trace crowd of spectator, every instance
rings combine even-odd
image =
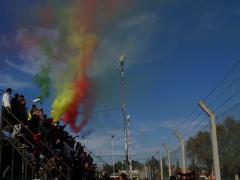
[[[36,160],[35,163],[39,170],[47,170],[51,176],[56,178],[65,179],[63,175],[56,169],[58,169],[68,178],[68,168],[72,169],[71,173],[72,177],[72,180],[98,180],[100,179],[107,180],[106,174],[100,174],[96,168],[96,164],[93,164],[93,159],[91,156],[92,151],[88,153],[84,151],[84,147],[80,143],[75,141],[78,136],[73,137],[65,130],[67,123],[60,125],[59,122],[54,122],[53,118],[48,118],[41,107],[39,110],[34,103],[29,111],[26,106],[26,101],[23,96],[16,93],[11,100],[10,96],[12,89],[8,88],[2,99],[3,106],[7,109],[8,114],[6,119],[11,125],[4,126],[4,130],[8,130],[12,131],[12,138],[19,138],[22,142],[19,146],[29,149],[29,152],[31,152],[32,158]],[[121,176],[125,177],[124,174]]]

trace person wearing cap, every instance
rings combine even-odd
[[[13,89],[9,88],[5,91],[7,92],[3,94],[2,99],[2,103],[4,106],[8,111],[12,111],[12,109],[10,101],[10,95],[12,91],[12,90]],[[6,113],[7,114],[6,117],[7,121],[12,124],[11,121],[11,116],[9,112],[8,114]],[[9,123],[3,123],[8,125],[4,128],[5,130],[13,128],[9,125],[7,124]]]

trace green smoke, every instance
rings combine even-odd
[[[42,42],[43,53],[49,58],[52,59],[56,58],[55,57],[55,55],[52,47],[51,42],[47,41],[49,40],[44,39]]]
[[[44,100],[44,98],[48,98],[49,97],[50,83],[51,81],[49,76],[51,68],[49,67],[51,66],[44,66],[44,64],[41,68],[41,71],[36,74],[33,80],[33,81],[37,86],[41,88],[41,93],[37,96],[40,100],[40,101],[41,106]]]

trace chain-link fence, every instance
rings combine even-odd
[[[216,117],[216,126],[217,134],[218,148],[220,167],[221,179],[238,179],[240,171],[240,102],[227,111]],[[212,149],[211,136],[210,123],[208,123],[203,129],[197,132],[194,136],[190,137],[186,142],[185,148],[186,152],[186,157],[187,165],[190,171],[195,170],[197,178],[207,178],[210,174],[214,174],[213,165],[213,154]]]
[[[221,178],[224,179],[235,179],[233,178],[239,179],[240,169],[240,103],[234,106],[234,107],[223,113],[216,118],[217,128],[218,145],[219,157],[220,164]]]
[[[221,179],[228,180],[234,179],[239,180],[240,174],[240,102],[225,112],[221,114],[216,117],[216,125],[219,157],[220,167]],[[205,121],[207,121],[206,125],[202,129],[195,132],[195,135],[185,138],[185,153],[186,173],[190,172],[195,171],[196,175],[196,179],[209,179],[210,175],[214,174],[213,157],[211,137],[211,129],[209,119],[210,118],[206,116]],[[182,154],[181,147],[179,139],[178,142],[171,146],[170,145],[171,169],[171,175],[177,176],[177,174],[183,172],[182,159]],[[167,151],[163,149],[161,154],[163,158],[163,179],[169,179],[169,168],[168,155]],[[159,160],[157,160],[155,174],[160,173],[160,169]],[[157,180],[158,176],[151,175],[153,179]]]

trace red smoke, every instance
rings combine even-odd
[[[94,93],[91,93],[90,85],[90,81],[89,76],[88,78],[86,74],[83,74],[80,81],[74,80],[74,102],[71,103],[68,108],[64,115],[64,118],[62,119],[64,122],[68,122],[70,124],[70,128],[73,132],[77,133],[79,132],[85,127],[89,120],[91,114],[88,112],[91,112],[94,105],[95,95]],[[80,112],[77,110],[80,108],[83,113],[81,113],[82,117],[82,120],[80,125],[76,127],[77,117]]]

